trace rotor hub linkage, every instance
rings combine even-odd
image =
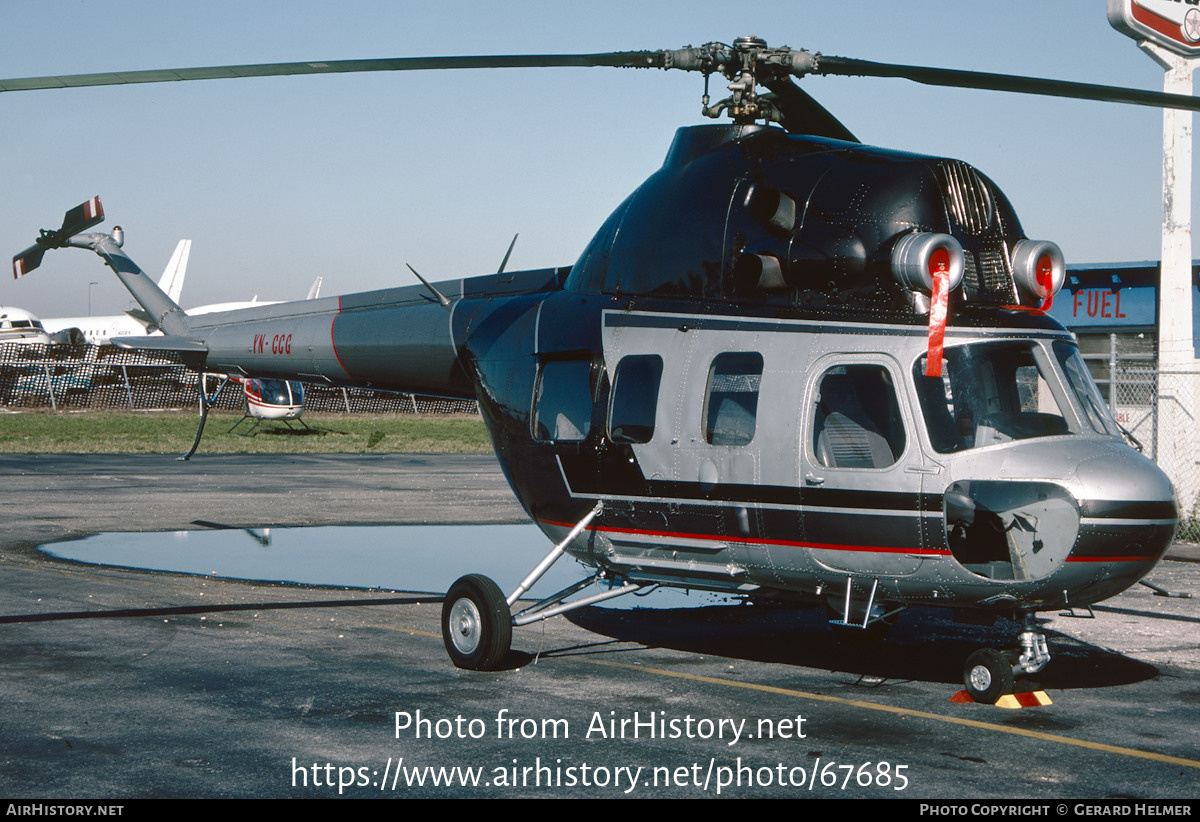
[[[697,48],[688,48],[663,52],[663,68],[703,72],[706,82],[702,111],[706,117],[719,118],[725,112],[739,124],[752,123],[757,120],[782,121],[781,111],[769,98],[758,95],[756,86],[773,82],[789,75],[802,76],[815,70],[819,56],[803,50],[793,50],[787,47],[770,49],[763,39],[753,36],[737,38],[732,46],[714,42]],[[710,107],[707,85],[708,78],[712,73],[720,73],[730,80],[728,88],[733,94]]]

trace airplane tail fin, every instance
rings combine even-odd
[[[306,298],[308,300],[318,299],[320,291],[323,281],[323,276],[317,276],[311,286]]]
[[[179,240],[179,242],[158,283],[159,288],[175,303],[179,302],[185,278],[192,241],[187,239]]]

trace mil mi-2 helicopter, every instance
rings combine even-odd
[[[967,658],[963,680],[975,701],[993,702],[1050,660],[1037,612],[1088,605],[1121,592],[1151,570],[1170,544],[1178,509],[1170,480],[1124,438],[1090,377],[1071,334],[1044,312],[1065,276],[1063,255],[1054,243],[1027,239],[1008,200],[993,182],[965,162],[867,147],[790,79],[809,74],[895,76],[930,83],[1197,109],[1194,98],[1066,82],[874,63],[769,46],[756,37],[671,51],[571,55],[431,58],[249,66],[0,81],[2,90],[297,73],[518,66],[617,66],[685,69],[727,78],[732,95],[703,109],[732,123],[680,128],[660,170],[623,202],[571,267],[498,274],[193,317],[169,300],[121,250],[121,234],[83,233],[104,218],[97,199],[81,206],[14,260],[15,275],[34,269],[47,249],[74,245],[99,254],[167,335],[114,342],[173,353],[197,370],[477,398],[503,471],[528,514],[557,545],[508,596],[485,576],[465,575],[449,589],[441,612],[444,643],[455,666],[486,671],[503,666],[515,627],[655,584],[718,591],[754,599],[827,603],[838,626],[868,630],[916,604],[1012,618],[1022,626],[1013,649],[981,649]],[[564,553],[596,569],[592,577],[514,613],[525,592]]]

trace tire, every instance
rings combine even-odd
[[[444,645],[454,665],[467,670],[491,671],[499,669],[508,657],[512,635],[511,613],[505,597],[496,584],[486,576],[473,574],[462,577],[451,586],[443,601],[441,620]]]
[[[985,704],[995,704],[1000,697],[1013,692],[1015,682],[1012,666],[1007,656],[998,650],[987,648],[973,652],[967,659],[964,668],[964,683],[969,694],[975,702]]]

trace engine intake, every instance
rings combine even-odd
[[[954,290],[961,282],[965,269],[965,254],[959,241],[949,234],[926,232],[916,232],[905,235],[896,243],[891,256],[891,266],[894,277],[904,288],[929,294],[933,292],[935,274],[944,268],[949,274],[947,292]]]

